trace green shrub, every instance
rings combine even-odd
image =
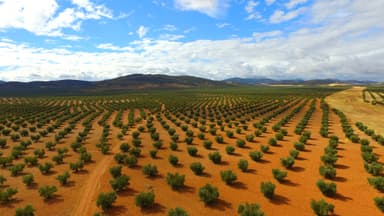
[[[33,205],[28,205],[23,208],[17,208],[15,212],[15,216],[34,216],[35,214],[34,215],[35,209],[31,206]]]
[[[4,190],[0,189],[0,204],[5,204],[10,202],[12,198],[18,191],[17,189],[13,188],[8,188]]]
[[[57,187],[56,186],[52,186],[46,185],[47,186],[43,186],[38,189],[39,195],[45,199],[49,199],[52,198],[57,191]]]
[[[118,166],[114,166],[109,169],[109,171],[113,178],[116,178],[122,175],[122,166],[120,165],[116,165]]]
[[[170,148],[172,151],[176,151],[178,148],[178,147],[177,143],[173,142],[170,142]]]
[[[283,182],[286,177],[288,173],[285,171],[284,171],[277,169],[272,169],[272,173],[275,179],[279,182]]]
[[[220,144],[224,143],[224,140],[222,136],[216,136],[215,139],[216,142]]]
[[[163,147],[163,143],[160,141],[156,141],[153,143],[153,147],[157,149],[161,149]]]
[[[326,216],[330,213],[333,213],[334,211],[334,205],[328,203],[324,200],[322,199],[318,201],[312,200],[310,204],[313,211],[317,216]]]
[[[218,198],[219,196],[219,192],[217,188],[209,184],[206,184],[206,185],[200,188],[198,193],[199,195],[200,200],[204,202],[204,203],[209,205],[210,204],[214,203]]]
[[[26,156],[24,159],[25,164],[29,166],[36,166],[38,164],[38,160],[37,156]]]
[[[154,159],[156,158],[158,150],[156,149],[152,149],[154,150],[150,150],[150,151],[149,154],[150,152],[150,157]]]
[[[124,161],[125,164],[129,167],[134,167],[136,166],[138,161],[136,157],[137,156],[131,155],[133,156],[127,156]]]
[[[370,144],[369,140],[365,139],[360,139],[360,144],[363,145],[369,145]]]
[[[332,165],[332,166],[336,163],[338,158],[337,159],[337,155],[331,154],[327,153],[329,154],[326,154],[322,156],[321,157],[322,162],[326,165]]]
[[[249,142],[253,142],[254,141],[254,137],[251,133],[250,135],[246,135],[246,140]]]
[[[120,146],[120,150],[123,152],[128,152],[130,149],[130,145],[127,143],[122,143]]]
[[[205,167],[199,162],[194,162],[190,165],[190,168],[193,172],[195,175],[201,175],[204,171]]]
[[[14,165],[10,167],[9,166],[9,171],[10,171],[12,176],[16,176],[20,174],[24,169],[25,168],[25,164],[18,164]]]
[[[40,158],[43,158],[45,155],[45,150],[43,149],[35,149],[34,151],[34,155]]]
[[[305,150],[305,144],[301,142],[295,142],[294,145],[294,147],[296,150],[303,151]]]
[[[218,151],[214,151],[216,152],[210,153],[208,155],[209,159],[215,164],[220,164],[221,162],[221,155]]]
[[[240,159],[238,163],[237,164],[239,169],[243,172],[247,172],[248,170],[248,161],[244,159]]]
[[[270,148],[269,145],[261,145],[260,148],[261,152],[266,153],[268,153]]]
[[[231,146],[232,145],[227,145],[225,149],[226,153],[230,155],[233,154],[234,154],[235,150],[235,147]]]
[[[274,193],[275,189],[276,186],[271,182],[262,182],[260,187],[261,189],[261,191],[266,198],[271,199],[274,197]]]
[[[194,157],[195,156],[197,155],[198,149],[196,147],[190,146],[188,148],[187,146],[187,151],[189,155]]]
[[[205,140],[203,143],[204,148],[209,149],[211,149],[212,145],[212,142],[208,140]]]
[[[0,141],[0,148],[5,148],[7,144],[7,140],[3,138],[1,138]]]
[[[277,145],[277,140],[274,138],[270,138],[268,142],[269,145],[273,146],[277,146],[278,144]]]
[[[245,147],[246,143],[245,141],[241,139],[237,139],[236,144],[239,148],[241,148]]]
[[[74,163],[70,163],[69,166],[72,171],[76,173],[77,172],[83,169],[84,165],[83,161],[80,160]]]
[[[366,162],[364,166],[367,172],[375,176],[377,176],[381,175],[383,168],[382,164],[375,162],[374,162],[370,164]]]
[[[5,176],[1,175],[0,176],[0,186],[2,186],[6,181],[7,180]]]
[[[251,151],[249,154],[250,158],[255,161],[260,161],[263,155],[263,153],[259,151]]]
[[[279,140],[280,141],[284,139],[284,134],[280,133],[277,133],[275,136],[276,140]]]
[[[176,166],[178,163],[178,157],[173,155],[171,155],[168,157],[168,161],[174,166]]]
[[[368,180],[369,184],[373,186],[376,189],[382,192],[384,192],[384,177],[380,176],[378,177],[368,178]]]
[[[67,171],[62,174],[57,176],[56,178],[60,183],[62,185],[66,185],[68,182],[68,180],[70,177],[69,171],[68,173]]]
[[[254,203],[245,203],[243,204],[239,204],[237,211],[237,213],[241,216],[264,216],[264,214],[260,208],[260,206],[258,204]]]
[[[363,160],[364,158],[364,161],[368,163],[377,162],[378,158],[379,157],[372,152],[363,152],[361,153]]]
[[[142,172],[149,177],[153,177],[157,175],[158,173],[158,171],[157,166],[150,164],[146,164],[148,165],[143,166]]]
[[[383,212],[384,212],[384,197],[375,197],[374,200],[376,206]]]
[[[112,188],[115,192],[121,191],[126,189],[126,188],[129,184],[129,180],[131,179],[127,176],[125,175],[121,175],[115,178],[110,180],[109,182]]]
[[[184,187],[185,175],[181,175],[178,173],[173,174],[169,173],[168,172],[166,178],[167,184],[171,186],[173,190],[176,190],[181,188]]]
[[[237,180],[237,177],[235,173],[231,170],[224,170],[226,171],[221,171],[220,174],[222,180],[228,185],[232,184],[233,182]]]
[[[184,210],[181,208],[177,207],[174,209],[170,209],[168,212],[168,216],[188,216],[188,213]]]
[[[319,171],[320,175],[321,175],[326,178],[328,179],[332,179],[336,177],[336,169],[332,166],[320,166]]]
[[[99,207],[104,211],[112,207],[113,203],[116,201],[117,197],[116,193],[114,192],[111,192],[107,193],[100,193],[97,199],[96,204]]]
[[[288,169],[293,167],[294,163],[295,163],[295,159],[293,157],[289,156],[285,158],[280,158],[280,161],[282,165],[283,166]]]
[[[336,184],[332,182],[330,183],[328,183],[323,180],[319,180],[317,183],[317,186],[324,195],[330,197],[334,196],[336,193]]]
[[[23,183],[27,186],[31,186],[34,182],[34,176],[31,174],[26,174],[28,175],[24,175],[22,179]]]
[[[143,208],[149,208],[153,206],[154,205],[155,197],[155,193],[153,191],[150,191],[146,192],[142,192],[135,196],[135,205],[140,207]]]
[[[292,149],[291,151],[290,149],[289,155],[293,158],[295,159],[298,158],[300,152],[297,150],[296,149]]]

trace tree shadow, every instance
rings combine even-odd
[[[257,174],[257,170],[255,169],[246,169],[248,170],[244,173]]]
[[[335,177],[331,180],[338,182],[345,182],[348,180],[344,177],[338,176]]]
[[[123,197],[132,196],[136,194],[137,193],[139,192],[132,188],[127,187],[129,188],[127,188],[124,190],[118,192],[118,195]]]
[[[345,165],[339,164],[335,164],[334,167],[338,169],[347,169],[350,167]]]
[[[308,159],[301,156],[299,156],[294,159],[296,160],[303,161],[308,160]]]
[[[23,200],[16,198],[12,198],[9,202],[2,204],[2,206],[6,206],[4,207],[15,209],[16,206],[23,201]]]
[[[203,177],[210,178],[212,175],[206,172],[204,172],[200,175],[199,176]]]
[[[76,172],[73,172],[73,174],[84,175],[85,175],[89,173],[88,170],[83,169]]]
[[[258,163],[265,164],[272,163],[269,161],[264,159],[260,159],[256,161]]]
[[[61,196],[62,195],[55,194],[54,196],[48,199],[46,199],[43,201],[49,205],[51,205],[61,202],[65,201],[64,200]]]
[[[226,201],[219,198],[220,199],[217,199],[214,203],[207,205],[205,205],[206,207],[221,211],[225,211],[226,209],[230,209],[232,206],[232,204]]]
[[[294,172],[301,172],[305,171],[305,168],[297,166],[295,166],[289,169],[290,170]]]
[[[273,198],[269,200],[274,204],[277,205],[284,205],[289,204],[289,200],[290,201],[288,198],[281,195],[277,195],[275,194]]]
[[[190,186],[184,185],[183,187],[175,191],[182,194],[185,193],[193,193],[195,192],[195,188]]]
[[[226,161],[222,161],[218,164],[216,165],[225,166],[229,165],[229,162]]]
[[[330,197],[344,202],[351,200],[354,200],[352,198],[345,196],[339,193],[337,193],[332,197]]]
[[[161,213],[165,213],[166,209],[166,207],[158,203],[155,203],[152,207],[148,208],[142,208],[141,211],[142,214],[150,214]]]
[[[281,182],[280,183],[284,185],[295,187],[296,186],[300,186],[300,184],[290,181],[292,180],[286,179]]]
[[[118,206],[113,206],[104,212],[107,213],[104,215],[125,215],[128,211],[127,207],[123,205],[116,205]]]
[[[242,189],[244,190],[248,189],[247,185],[241,182],[237,181],[235,182],[230,185],[230,186],[236,189]]]

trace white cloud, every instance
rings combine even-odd
[[[253,37],[254,37],[256,41],[260,41],[264,39],[268,39],[277,37],[278,36],[282,35],[282,32],[280,31],[272,31],[268,32],[257,32],[253,33]]]
[[[265,2],[268,6],[273,4],[276,0],[265,0]]]
[[[293,19],[299,16],[305,12],[306,10],[306,8],[304,7],[300,8],[299,8],[296,10],[291,11],[287,12],[287,13],[281,10],[277,10],[271,15],[269,19],[270,23],[274,23],[274,24],[288,21]]]
[[[124,51],[131,52],[135,50],[133,48],[128,46],[126,47],[122,47],[116,46],[110,43],[102,43],[104,44],[100,44],[96,46],[99,49],[107,50],[118,51]]]
[[[231,25],[228,23],[217,23],[216,26],[221,29],[222,28],[224,28]]]
[[[262,19],[262,15],[257,11],[255,11],[255,9],[259,4],[259,2],[257,1],[249,0],[246,5],[244,9],[248,14],[248,16],[244,19],[247,20],[260,20]]]
[[[177,27],[173,25],[170,24],[166,24],[168,25],[163,26],[162,30],[167,31],[176,31],[177,29]]]
[[[148,32],[149,30],[150,29],[144,26],[140,26],[136,32],[140,38],[143,38]]]
[[[185,37],[184,35],[176,34],[161,34],[160,37],[161,40],[163,40],[176,41],[181,39]]]
[[[254,12],[254,8],[259,5],[259,2],[256,2],[252,0],[249,0],[246,6],[245,5],[245,10],[249,13],[250,13]]]
[[[297,6],[298,5],[302,4],[307,2],[309,0],[290,0],[289,2],[284,5],[289,9],[291,9]]]
[[[188,11],[197,11],[205,14],[212,17],[218,17],[223,15],[228,7],[227,0],[174,0],[175,6],[178,9]]]
[[[73,8],[66,8],[59,12],[59,3],[55,0],[38,0],[34,1],[14,0],[2,0],[0,3],[0,14],[2,14],[2,18],[0,20],[0,30],[5,30],[13,28],[26,30],[37,35],[56,36],[66,38],[74,37],[66,35],[61,31],[64,29],[71,29],[77,32],[80,28],[82,20],[85,20],[106,18],[110,19],[114,17],[111,10],[102,5],[96,5],[88,0],[72,0]]]
[[[215,79],[221,79],[236,76],[242,77],[263,76],[282,79],[302,78],[306,79],[321,78],[362,79],[380,80],[384,81],[383,73],[384,63],[384,39],[383,4],[382,0],[371,0],[369,5],[365,0],[322,0],[309,7],[305,12],[307,20],[306,27],[288,34],[277,31],[267,32],[255,32],[252,38],[236,38],[225,40],[200,40],[184,42],[180,41],[140,39],[125,46],[119,46],[112,44],[99,44],[100,52],[85,52],[68,49],[49,49],[39,48],[5,39],[0,39],[0,80],[51,80],[62,78],[98,80],[134,73],[158,73],[174,75],[186,74]]]

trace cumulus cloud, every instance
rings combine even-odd
[[[69,7],[59,11],[59,5],[56,0],[38,0],[34,1],[14,0],[2,0],[0,3],[0,14],[2,14],[2,18],[0,20],[0,30],[5,30],[10,28],[21,29],[31,32],[37,35],[56,36],[70,39],[74,37],[63,34],[63,29],[70,29],[76,31],[80,30],[81,22],[85,20],[97,20],[103,18],[113,19],[113,15],[112,11],[103,5],[98,5],[93,3],[88,0],[72,0],[73,7]]]
[[[92,52],[76,51],[70,48],[54,49],[40,48],[6,39],[0,40],[0,80],[51,80],[63,77],[78,79],[99,80],[134,73],[158,73],[174,75],[186,74],[215,79],[222,79],[235,76],[245,77],[260,76],[282,79],[302,78],[306,79],[321,78],[364,79],[379,80],[384,81],[383,73],[384,63],[384,22],[382,22],[384,2],[380,0],[372,0],[369,5],[363,0],[321,0],[310,6],[304,11],[307,22],[305,26],[289,33],[277,31],[263,32],[256,32],[250,37],[219,40],[174,41],[163,39],[157,40],[144,37],[123,47],[108,43],[96,45],[100,50]]]
[[[302,4],[307,2],[309,0],[290,0],[289,2],[284,5],[289,9],[291,9],[297,6],[298,5]]]
[[[268,6],[273,4],[276,0],[265,0],[265,2]]]
[[[149,30],[150,29],[144,26],[140,26],[137,30],[136,32],[140,38],[143,38],[148,32]]]
[[[257,20],[262,19],[262,15],[257,11],[255,9],[259,4],[259,2],[251,0],[249,0],[246,5],[245,7],[245,11],[246,11],[248,15],[245,19],[248,20]]]
[[[291,11],[287,12],[285,12],[281,10],[277,10],[271,15],[269,19],[270,23],[274,23],[273,24],[285,22],[296,18],[302,14],[306,11],[306,8],[304,7]]]
[[[197,11],[205,14],[212,17],[218,17],[224,14],[229,5],[228,6],[227,0],[174,0],[175,7],[178,9],[188,11]]]

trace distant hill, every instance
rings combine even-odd
[[[339,84],[360,85],[361,85],[373,84],[377,82],[371,81],[347,80],[329,79],[322,79],[304,80],[300,79],[288,80],[277,80],[266,78],[260,77],[262,78],[230,78],[222,81],[232,84],[256,85],[320,85]]]
[[[136,90],[155,89],[191,88],[204,87],[224,87],[232,85],[225,82],[206,79],[190,76],[179,76],[157,75],[132,74],[132,75],[125,76],[113,79],[92,82],[90,81],[70,80],[48,81],[20,82],[8,82],[0,83],[0,96],[11,96],[34,95],[69,95],[88,94],[90,93],[95,94],[112,93]]]
[[[224,82],[219,81],[215,81],[207,79],[190,76],[172,76],[155,74],[155,75],[132,74],[130,75],[113,79],[96,82],[95,84],[97,88],[122,89],[153,89],[162,88],[160,89],[169,88],[183,88],[206,87],[211,87],[228,86],[228,84]]]

